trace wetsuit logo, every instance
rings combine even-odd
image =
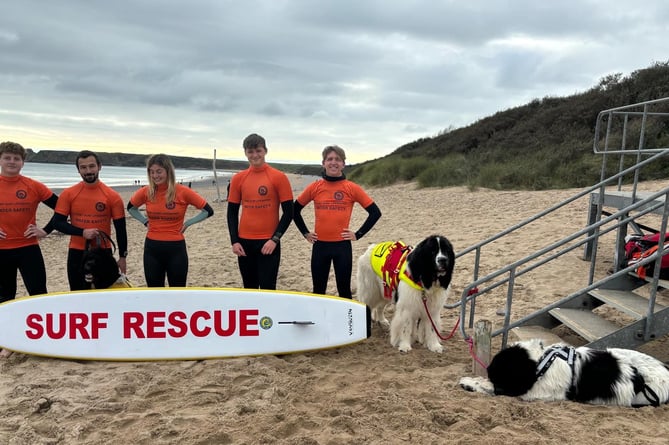
[[[17,190],[16,193],[16,197],[19,199],[26,199],[27,195],[27,192],[24,190]]]
[[[101,202],[97,202],[95,205],[96,210],[99,212],[103,212],[106,208],[106,207],[105,203]]]
[[[172,202],[166,203],[165,207],[170,210],[174,209],[176,206],[175,202],[174,201]]]
[[[341,191],[336,191],[334,194],[334,199],[340,201],[344,199],[344,193]]]
[[[267,195],[268,191],[267,187],[265,186],[260,186],[258,189],[258,191],[259,195],[263,196]]]

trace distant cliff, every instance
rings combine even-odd
[[[26,160],[30,162],[67,164],[73,164],[76,156],[76,152],[60,150],[42,150],[35,152],[31,149],[27,149],[27,155]],[[100,158],[102,165],[119,166],[145,167],[148,154],[111,153],[104,152],[95,152]],[[202,158],[178,156],[173,156],[169,155],[176,168],[185,169],[212,169],[212,160]],[[283,164],[271,163],[271,165],[285,172],[290,173],[309,175],[318,175],[321,170],[321,165],[305,164]],[[248,167],[248,161],[237,161],[221,159],[216,161],[216,170],[229,170],[234,171],[244,169]]]

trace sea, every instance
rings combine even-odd
[[[63,189],[82,181],[75,164],[61,164],[26,162],[20,174],[42,182],[52,189]],[[146,167],[128,167],[103,165],[100,171],[100,181],[112,187],[146,185],[148,181]],[[176,169],[175,173],[177,182],[185,184],[198,181],[214,180],[214,170],[188,169]],[[220,184],[225,184],[236,171],[224,171],[216,170],[216,178]]]

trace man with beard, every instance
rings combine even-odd
[[[124,204],[120,195],[99,180],[99,172],[101,168],[99,157],[93,151],[85,150],[78,153],[75,162],[79,173],[83,180],[77,184],[64,190],[61,194],[55,209],[54,220],[54,228],[71,236],[67,261],[67,271],[70,290],[82,290],[91,288],[91,284],[86,281],[81,266],[85,249],[98,247],[111,250],[111,242],[105,235],[111,235],[111,222],[114,224],[119,255],[118,266],[122,273],[126,274],[127,236]]]

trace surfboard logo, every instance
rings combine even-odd
[[[259,324],[260,328],[264,330],[266,330],[270,329],[273,325],[273,320],[269,317],[265,316],[260,319]]]

